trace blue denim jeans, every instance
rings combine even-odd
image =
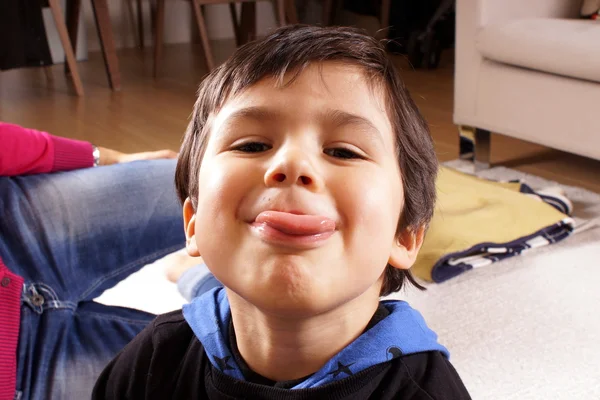
[[[105,366],[154,316],[137,310],[102,305],[93,301],[100,294],[145,265],[185,245],[181,208],[176,196],[173,183],[175,160],[145,161],[59,173],[8,178],[0,176],[0,255],[7,267],[25,279],[21,304],[21,319],[18,347],[16,399],[89,399],[96,379]]]

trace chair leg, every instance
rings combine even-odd
[[[76,53],[78,37],[78,30],[80,13],[81,5],[81,0],[67,0],[66,5],[66,24],[70,39],[73,50]],[[66,75],[70,73],[68,64],[66,58],[65,57],[64,69]]]
[[[323,7],[322,22],[323,26],[328,26],[332,24],[333,9],[334,5],[334,0],[324,0],[323,3]]]
[[[60,7],[59,0],[49,0],[49,3],[56,26],[65,54],[75,89],[78,96],[83,96],[84,92],[83,87],[78,70],[77,64],[67,29],[64,21],[62,11]]]
[[[323,19],[323,25],[326,26],[335,25],[336,19],[339,12],[342,7],[343,0],[324,0]]]
[[[299,22],[296,6],[295,0],[286,0],[285,2],[287,21],[290,24],[298,24]]]
[[[54,82],[54,80],[51,67],[50,65],[47,65],[43,67],[47,82],[50,84]]]
[[[139,45],[142,50],[145,46],[144,39],[144,33],[143,12],[143,4],[141,0],[136,0],[137,10],[137,21],[139,40]]]
[[[240,29],[240,22],[238,18],[236,7],[236,3],[229,3],[230,13],[234,30],[234,33],[236,42],[236,46],[240,46],[242,43],[241,44],[242,37]]]
[[[241,28],[242,44],[244,44],[256,38],[256,2],[243,2],[242,5],[241,21],[240,24]]]
[[[206,27],[204,18],[201,6],[198,0],[192,0],[192,2],[201,40],[203,47],[208,70],[211,71],[215,66],[211,48]]]
[[[483,129],[461,126],[459,128],[459,158],[466,160],[473,161],[477,170],[482,169],[486,169],[490,167],[491,151],[491,132]]]
[[[153,74],[155,79],[159,73],[159,64],[162,53],[163,45],[164,23],[164,16],[165,0],[157,0],[156,3],[154,23],[154,57]]]
[[[96,24],[101,46],[106,69],[108,77],[109,85],[113,90],[121,90],[121,82],[117,55],[108,8],[107,0],[91,0],[92,6],[94,13]]]
[[[391,0],[382,0],[381,5],[380,22],[382,27],[378,35],[379,37],[384,39],[388,37],[389,26],[390,20],[390,16]]]
[[[156,10],[157,7],[156,0],[151,0],[149,1],[150,9],[150,19],[151,31],[154,35],[155,30]]]
[[[133,0],[125,0],[126,8],[127,12],[126,12],[129,23],[129,27],[131,30],[132,37],[137,46],[140,47],[138,29],[139,24],[137,20],[136,13],[133,6]]]
[[[276,10],[279,26],[281,27],[286,25],[286,0],[276,0],[273,4]]]

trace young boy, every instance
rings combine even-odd
[[[468,399],[468,393],[448,359],[448,353],[418,313],[402,301],[380,302],[378,298],[400,289],[406,280],[414,282],[408,270],[415,260],[434,207],[437,163],[429,131],[383,47],[375,40],[354,29],[298,26],[281,28],[268,37],[238,49],[226,63],[212,72],[201,84],[191,123],[183,141],[175,179],[182,200],[188,254],[202,257],[214,275],[225,286],[207,292],[180,311],[160,316],[111,362],[95,385],[95,399]]]

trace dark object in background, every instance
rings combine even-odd
[[[344,0],[343,5],[344,9],[348,10],[357,14],[373,16],[377,16],[377,11],[378,5],[376,1],[364,0]]]
[[[424,29],[418,28],[410,32],[410,36],[406,45],[406,52],[410,62],[414,68],[419,68],[423,66],[426,68],[436,68],[439,64],[442,50],[453,45],[455,33],[455,0],[442,0],[428,21]]]
[[[45,0],[0,0],[0,70],[16,68],[51,65],[52,61],[42,16],[42,7],[47,5]]]
[[[437,68],[442,50],[453,46],[455,33],[455,0],[393,0],[390,12],[390,22],[388,50],[393,53],[406,54],[414,68],[419,68],[423,66],[427,68]],[[377,16],[378,2],[370,0],[344,0],[344,6],[347,10],[364,15]]]

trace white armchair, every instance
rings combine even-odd
[[[461,126],[461,158],[472,158],[484,165],[489,163],[490,132],[506,135],[600,160],[600,22],[579,20],[580,0],[458,0],[457,5],[454,122]]]

